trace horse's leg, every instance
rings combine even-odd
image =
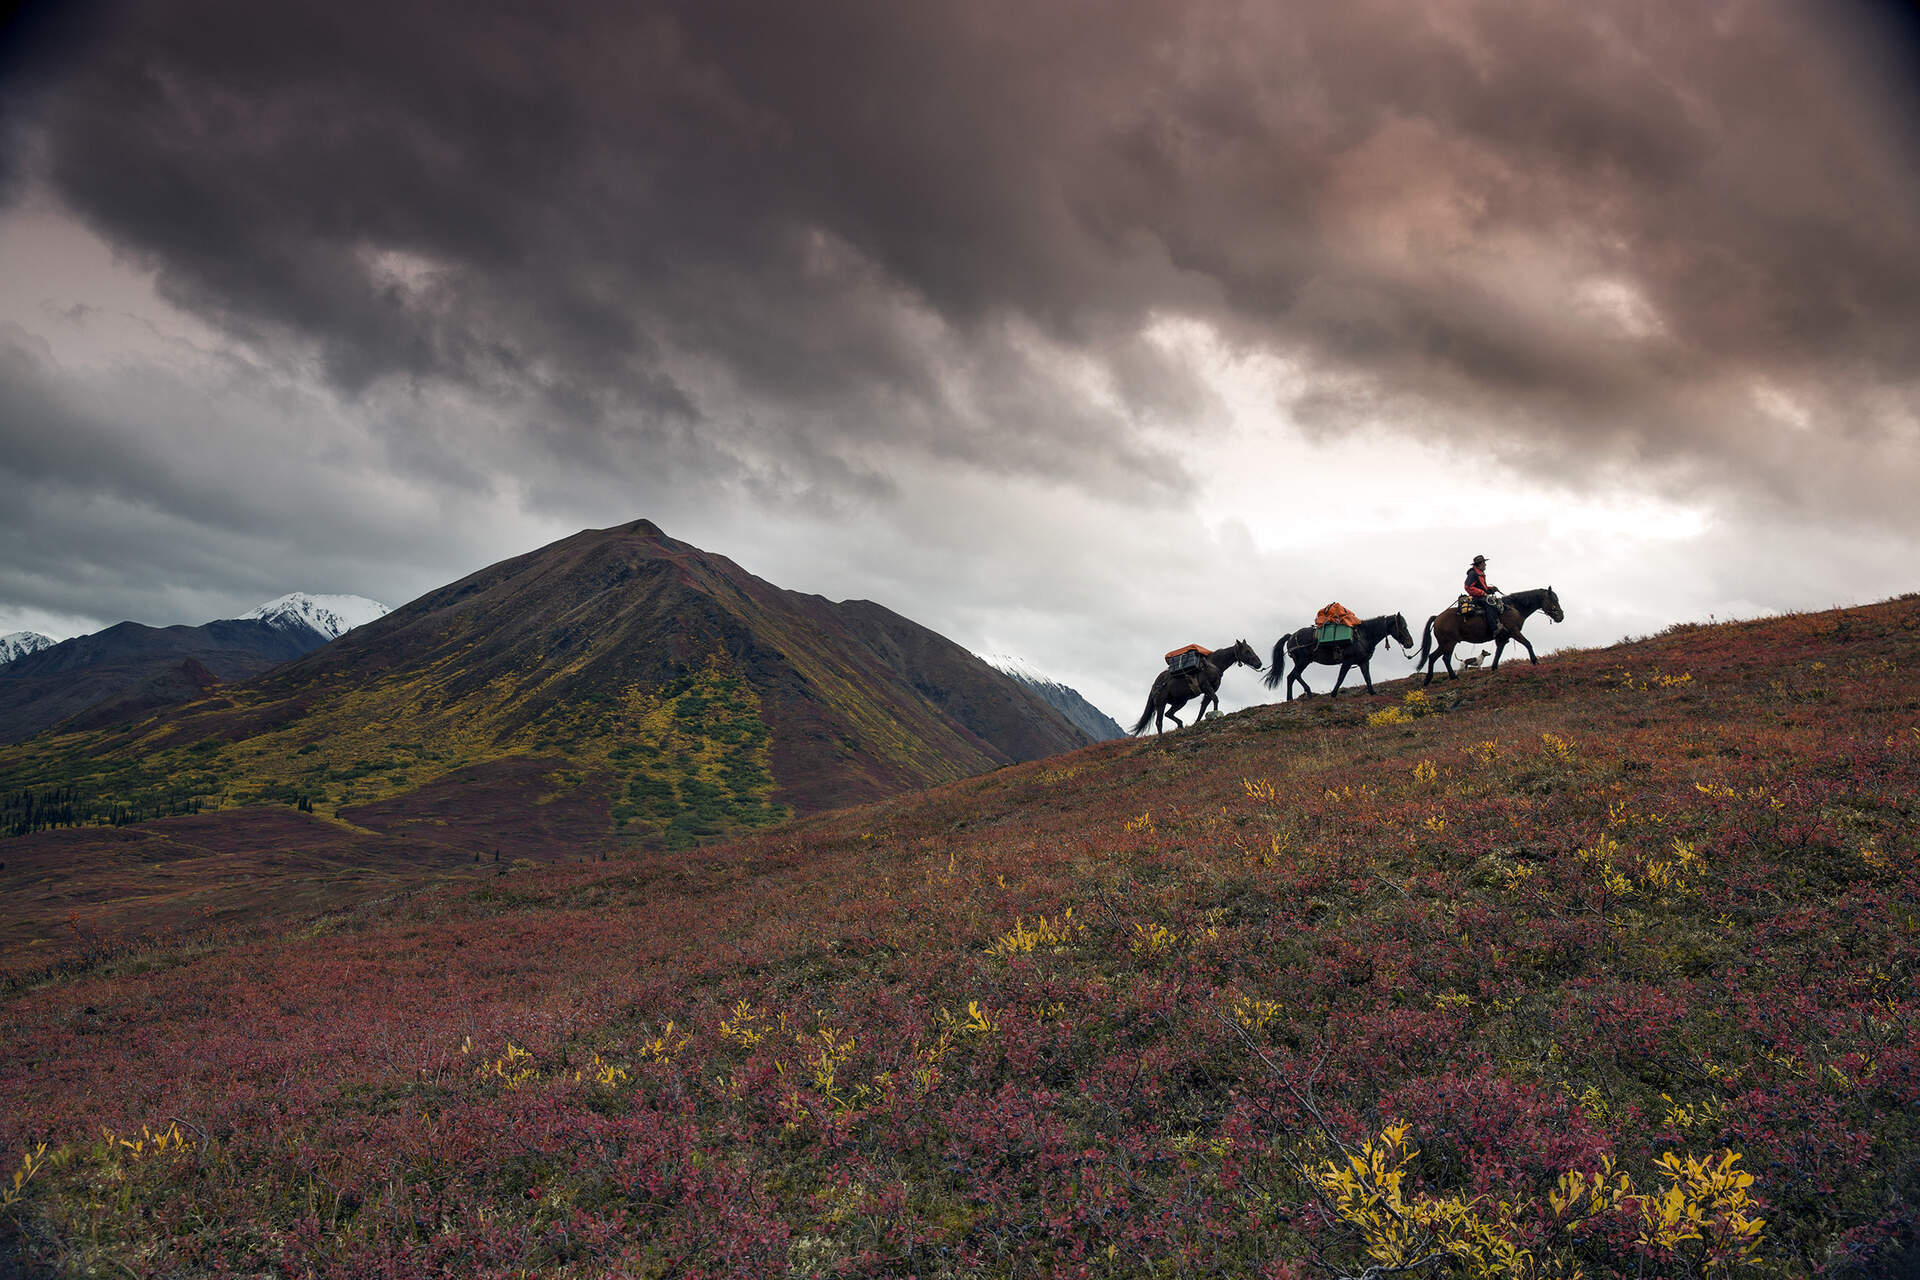
[[[1292,687],[1295,680],[1299,682],[1303,697],[1312,697],[1312,691],[1302,673],[1309,664],[1306,659],[1296,658],[1293,664],[1293,668],[1288,680],[1288,701],[1292,699]]]
[[[1370,654],[1367,658],[1363,658],[1359,665],[1363,675],[1369,695],[1374,695],[1375,691],[1371,681],[1370,672]]]
[[[1448,673],[1450,679],[1458,679],[1452,663],[1451,656],[1456,642],[1447,645],[1440,653],[1440,655]]]
[[[1515,632],[1512,636],[1513,640],[1525,648],[1528,654],[1530,663],[1537,665],[1537,656],[1532,645],[1522,634]]]
[[[1450,660],[1451,649],[1459,642],[1457,614],[1443,613],[1431,620],[1432,629],[1433,651],[1426,661],[1425,674],[1422,687],[1430,685],[1434,677],[1434,664],[1445,661],[1450,677],[1453,673]],[[1443,631],[1455,632],[1451,637],[1444,636]],[[1446,619],[1446,625],[1442,626],[1442,619]]]
[[[1336,698],[1346,675],[1353,664],[1349,662],[1343,661],[1338,672],[1331,696]]]
[[[1495,649],[1493,661],[1490,670],[1497,671],[1501,657],[1508,642],[1507,638],[1503,637],[1495,640]]]

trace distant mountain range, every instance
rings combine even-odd
[[[131,621],[57,643],[32,633],[15,633],[30,638],[0,669],[0,743],[20,742],[56,725],[82,730],[121,723],[164,707],[199,697],[222,682],[246,679],[310,652],[359,625],[385,614],[383,604],[357,596],[314,596],[292,592],[235,619],[218,620],[199,626],[148,627]]]
[[[866,801],[1077,748],[1091,740],[1035,691],[937,634],[871,601],[835,602],[778,588],[645,522],[583,533],[488,568],[363,624],[303,656],[278,649],[256,660],[284,664],[244,682],[207,685],[208,696],[125,722],[93,713],[0,755],[0,792],[61,795],[80,820],[268,803],[293,804],[367,832],[444,849],[602,847],[610,841],[673,846],[805,812]],[[171,657],[171,694],[202,676],[183,665],[190,659],[229,680],[195,645],[235,627],[297,629],[310,647],[318,608],[303,609],[298,628],[262,617],[185,629]],[[49,671],[75,641],[20,660]],[[102,645],[133,623],[85,639]]]
[[[1096,742],[1126,737],[1123,728],[1109,716],[1090,703],[1076,690],[1040,672],[1022,659],[1009,655],[979,655],[983,660],[1027,687],[1056,709],[1072,724]]]

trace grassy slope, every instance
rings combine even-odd
[[[50,1154],[1,1221],[22,1261],[201,1275],[227,1262],[253,1273],[688,1274],[1298,1275],[1314,1259],[1347,1271],[1429,1255],[1419,1273],[1678,1274],[1734,1268],[1761,1274],[1904,1274],[1913,1264],[1920,1163],[1920,1057],[1914,1032],[1920,903],[1920,598],[1865,609],[1701,629],[1435,685],[1429,704],[1352,699],[1263,707],[1157,741],[1111,743],[687,854],[545,869],[324,920],[296,935],[131,956],[9,996],[0,1028],[0,1152],[45,1138]],[[1753,1185],[1662,1175],[1661,1157],[1712,1159],[1731,1148]],[[1616,1161],[1608,1204],[1564,1203],[1567,1172],[1595,1173]],[[100,1142],[178,1120],[186,1151]],[[1341,1191],[1338,1158],[1372,1141],[1378,1169]],[[1399,1172],[1400,1216],[1365,1205]],[[1697,1231],[1655,1222],[1660,1204],[1700,1217]],[[1740,1219],[1766,1219],[1744,1264]],[[1378,1141],[1395,1120],[1411,1125],[1399,1151]]]
[[[482,715],[436,717],[431,702],[392,684],[345,694],[323,714],[229,743],[218,739],[92,755],[98,734],[21,746],[7,787],[73,786],[84,794],[102,784],[203,798],[207,811],[116,827],[61,828],[0,842],[0,975],[44,968],[61,940],[105,946],[136,936],[166,936],[195,926],[340,909],[371,896],[447,879],[492,874],[499,860],[597,854],[618,840],[678,849],[733,831],[778,823],[790,811],[773,801],[769,735],[755,690],[723,663],[713,661],[659,689],[582,701],[564,720],[549,716],[526,730],[503,729]],[[303,796],[317,812],[311,818],[287,807]]]

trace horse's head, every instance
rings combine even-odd
[[[1264,666],[1257,652],[1243,639],[1239,639],[1224,655],[1229,665],[1236,663],[1247,665],[1256,670],[1263,670]]]
[[[1564,615],[1556,593],[1550,585],[1545,592],[1542,609],[1556,624],[1564,621]]]
[[[1407,650],[1411,650],[1413,646],[1411,633],[1402,613],[1396,613],[1392,618],[1393,629],[1390,634],[1390,638],[1399,643]]]

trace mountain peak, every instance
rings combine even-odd
[[[390,611],[385,605],[365,597],[354,595],[312,595],[302,592],[292,592],[265,603],[241,616],[241,620],[258,620],[280,625],[300,624],[310,628],[331,640],[356,627],[380,618]]]
[[[366,829],[397,832],[446,822],[450,804],[487,833],[515,824],[549,831],[560,821],[575,842],[673,848],[804,812],[868,801],[1079,748],[1090,739],[1030,690],[984,666],[954,642],[877,604],[840,604],[774,586],[725,559],[638,522],[583,532],[485,568],[415,599],[343,643],[320,646],[253,679],[227,682],[215,697],[171,707],[131,728],[111,749],[171,762],[195,742],[255,743],[270,766],[243,752],[220,756],[221,804],[268,804],[287,787]],[[305,621],[335,598],[294,596],[260,607],[246,623],[213,624],[312,640],[308,627],[260,625],[282,613]],[[355,771],[358,736],[375,714],[380,735],[408,745],[375,780]],[[563,801],[545,779],[566,775]]]
[[[1044,673],[1017,656],[1005,654],[976,654],[982,661],[1025,686],[1060,713],[1068,722],[1097,742],[1126,736],[1120,725],[1085,699],[1077,690]]]
[[[50,647],[56,643],[52,638],[29,630],[0,635],[0,667],[18,658]]]

